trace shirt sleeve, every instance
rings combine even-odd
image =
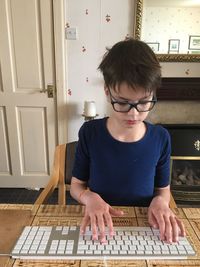
[[[83,181],[88,181],[89,177],[89,168],[90,164],[88,163],[90,162],[88,144],[87,123],[84,123],[80,129],[78,135],[79,138],[76,150],[74,163],[72,171],[72,175],[78,179],[82,180]]]
[[[163,137],[163,145],[161,146],[160,157],[157,164],[156,168],[155,183],[155,187],[159,188],[168,186],[170,182],[170,164],[171,146],[171,142],[169,133],[165,129],[165,134]]]

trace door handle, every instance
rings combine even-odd
[[[47,91],[48,98],[53,98],[54,97],[55,87],[56,86],[52,85],[48,84],[47,87],[47,89],[40,90],[40,93],[46,93]]]

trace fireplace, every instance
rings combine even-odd
[[[172,194],[175,200],[178,205],[185,205],[200,206],[200,124],[165,124],[161,125],[169,131],[171,138],[172,151],[171,156],[171,175],[170,173],[171,181],[171,188]]]

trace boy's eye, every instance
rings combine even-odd
[[[144,105],[149,103],[149,101],[139,101],[138,104]]]
[[[116,102],[121,105],[125,105],[130,104],[128,100],[127,101],[125,100],[121,100],[115,99]]]
[[[117,101],[118,104],[122,106],[129,105],[129,103],[127,102],[123,102]]]
[[[141,105],[145,105],[149,103],[149,101],[140,101],[133,103],[135,102],[121,101],[115,101],[120,105],[133,105],[137,104]]]

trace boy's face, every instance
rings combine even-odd
[[[122,83],[119,87],[114,90],[113,88],[109,88],[105,87],[105,92],[108,98],[108,101],[112,104],[113,108],[113,116],[121,126],[128,128],[131,128],[139,124],[144,121],[147,117],[149,112],[153,107],[155,103],[154,99],[153,98],[153,93],[147,92],[145,92],[144,88],[138,88],[134,89],[130,87],[125,83]],[[137,106],[132,106],[128,104],[137,104]],[[141,112],[141,111],[145,111],[146,112]]]

